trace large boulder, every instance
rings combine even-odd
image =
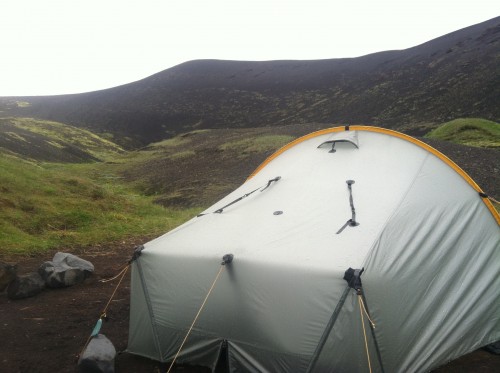
[[[45,283],[39,273],[34,272],[24,275],[18,276],[10,283],[7,290],[7,294],[8,298],[15,300],[20,299],[31,297],[36,295],[40,293],[45,287]]]
[[[59,252],[55,254],[55,255],[52,261],[48,261],[42,264],[38,270],[45,282],[47,287],[53,288],[68,287],[82,282],[93,273],[94,269],[93,264],[72,254]]]
[[[99,334],[92,338],[89,343],[78,362],[78,371],[81,373],[114,373],[114,361],[116,354],[116,349],[110,340],[104,334]]]
[[[0,263],[0,292],[3,292],[12,281],[16,278],[17,270],[17,265],[12,265],[7,263],[1,262]]]

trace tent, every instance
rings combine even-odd
[[[177,354],[177,362],[214,368],[222,353],[231,372],[415,372],[428,371],[462,355],[500,339],[500,217],[487,197],[468,175],[449,159],[431,147],[407,135],[385,129],[365,126],[346,126],[322,130],[295,140],[272,155],[237,189],[199,215],[172,231],[144,245],[132,266],[129,352],[163,362],[171,362]]]

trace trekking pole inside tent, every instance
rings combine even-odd
[[[219,278],[222,272],[226,265],[232,262],[233,258],[233,254],[225,254],[222,259],[219,270],[215,278],[198,311],[191,325],[173,359],[167,371],[169,373],[174,365],[176,360],[185,344],[192,330],[204,307]]]

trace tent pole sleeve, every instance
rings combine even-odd
[[[141,264],[139,259],[137,258],[134,262],[138,271],[141,282],[141,285],[145,296],[149,314],[153,331],[155,344],[158,352],[158,357],[160,362],[163,362],[162,350],[160,345],[159,338],[159,334],[157,328],[153,310],[152,311],[151,299],[148,291],[143,273]]]
[[[369,323],[375,347],[378,360],[381,370],[382,373],[385,373],[384,367],[382,361],[382,359],[379,347],[374,328],[372,324],[373,323]],[[369,316],[371,314],[370,313],[364,292],[365,291],[361,290],[361,294],[364,304],[364,306]]]
[[[343,306],[348,295],[350,289],[347,285],[329,320],[315,350],[308,367],[306,371],[308,373],[312,372],[321,352],[332,329]]]

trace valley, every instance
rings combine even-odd
[[[487,195],[500,201],[500,17],[463,29],[405,50],[386,51],[356,58],[307,61],[235,61],[203,60],[189,61],[139,81],[106,90],[72,95],[21,97],[0,97],[0,261],[18,264],[20,274],[35,271],[38,263],[49,259],[59,250],[73,253],[96,264],[95,275],[75,287],[43,292],[37,297],[13,301],[0,293],[0,330],[3,340],[0,356],[3,370],[10,372],[74,372],[78,354],[118,281],[104,283],[99,281],[116,276],[120,267],[130,259],[133,248],[173,229],[196,215],[238,187],[269,156],[294,139],[325,128],[358,124],[373,125],[396,130],[415,137],[442,152],[472,177]],[[110,307],[110,318],[102,330],[121,352],[126,348],[130,305],[130,276],[129,272]],[[500,364],[499,356],[478,350],[435,370],[440,373],[463,372],[494,372]],[[155,362],[123,353],[116,356],[117,372],[156,372],[160,369]],[[198,368],[178,366],[174,372],[205,372]]]

